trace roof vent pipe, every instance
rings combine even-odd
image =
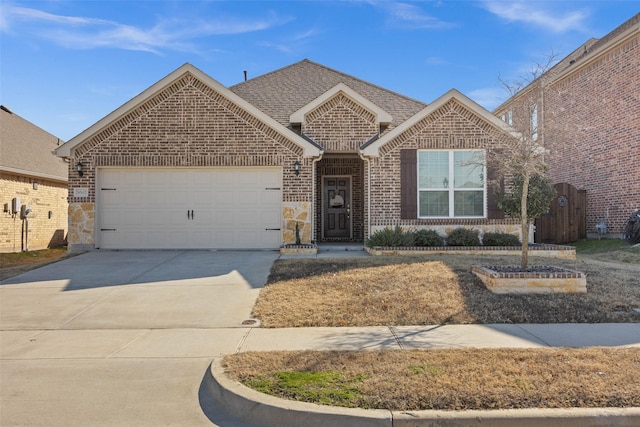
[[[244,70],[244,80],[246,83],[247,79],[247,70]]]

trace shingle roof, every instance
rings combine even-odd
[[[0,110],[0,170],[8,171],[38,177],[68,181],[68,167],[66,162],[56,156],[53,152],[62,142],[58,138],[10,111],[4,105]]]
[[[389,130],[401,123],[426,106],[426,104],[378,86],[306,59],[280,69],[230,87],[230,90],[246,100],[285,126],[289,126],[289,116],[341,82],[390,114],[393,120],[389,126]]]

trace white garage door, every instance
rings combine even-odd
[[[281,168],[219,168],[173,169],[164,168],[118,169],[99,169],[96,192],[98,200],[97,217],[98,231],[97,247],[108,249],[221,249],[278,248],[281,242]]]

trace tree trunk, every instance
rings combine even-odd
[[[522,245],[521,268],[524,272],[528,265],[528,251],[529,229],[529,225],[527,209],[527,205],[528,193],[530,177],[528,173],[523,176],[523,183],[521,199],[521,223]]]

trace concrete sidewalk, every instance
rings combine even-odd
[[[627,324],[526,324],[458,325],[354,327],[335,327],[263,329],[255,328],[248,330],[238,346],[236,351],[316,350],[414,349],[475,348],[526,348],[612,346],[640,347],[640,324],[631,323]]]
[[[303,350],[413,349],[510,347],[515,348],[606,346],[640,346],[640,324],[468,325],[266,329],[245,324],[260,289],[265,282],[272,262],[280,256],[277,252],[145,251],[96,251],[65,260],[0,282],[0,425],[25,426],[140,426],[173,425],[251,427],[251,421],[240,421],[220,397],[220,389],[214,386],[210,365],[218,365],[222,356],[244,351]],[[364,251],[337,247],[321,251],[319,256],[370,256]],[[261,419],[258,425],[279,425],[278,414],[273,422]],[[320,419],[320,425],[327,425],[326,419]],[[323,408],[328,413],[336,408]]]

